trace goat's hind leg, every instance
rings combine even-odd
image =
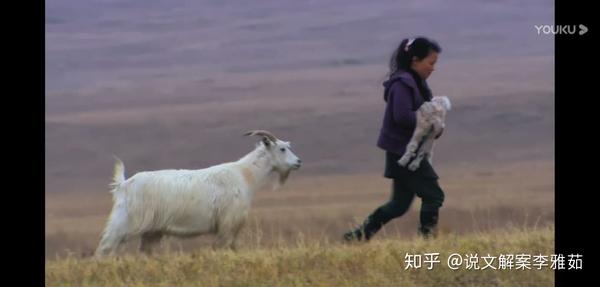
[[[94,255],[98,258],[111,254],[115,253],[120,245],[125,242],[128,237],[127,222],[127,216],[126,211],[119,206],[117,206],[112,212],[108,223],[103,233],[99,244]]]
[[[114,254],[118,248],[124,241],[124,236],[112,233],[113,232],[107,232],[103,234],[99,244],[95,252],[95,257],[100,258],[105,256]]]
[[[151,255],[154,247],[158,244],[159,244],[163,236],[164,235],[160,232],[149,232],[141,235],[139,249],[139,251],[145,254],[150,255]]]

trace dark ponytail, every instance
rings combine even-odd
[[[416,72],[411,69],[412,59],[415,57],[420,60],[424,59],[432,52],[441,53],[441,47],[433,40],[423,37],[418,37],[414,38],[409,38],[402,40],[400,44],[393,54],[390,60],[388,78],[390,78],[399,71],[405,71],[411,73],[414,77],[420,91],[425,96],[426,100],[430,100],[432,96],[430,91],[425,82]]]
[[[434,41],[424,37],[416,37],[402,40],[398,48],[394,52],[390,61],[390,76],[399,71],[400,70],[409,71],[412,63],[412,58],[415,57],[420,60],[426,58],[432,51],[434,52],[441,53],[441,47]]]

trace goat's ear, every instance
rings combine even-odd
[[[269,148],[273,145],[273,141],[272,143],[268,138],[264,137],[263,137],[262,141],[264,145],[268,148]]]

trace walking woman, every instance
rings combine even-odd
[[[399,165],[398,161],[404,153],[416,126],[416,111],[424,102],[432,100],[432,94],[426,81],[433,71],[441,48],[436,42],[424,37],[403,39],[393,54],[390,63],[390,72],[389,77],[383,84],[385,88],[383,97],[386,103],[386,107],[382,126],[377,145],[385,151],[385,166],[384,177],[392,179],[392,192],[391,199],[371,213],[357,229],[345,233],[343,237],[347,241],[357,241],[368,240],[389,221],[406,213],[416,195],[421,198],[420,221],[418,229],[419,234],[426,238],[434,236],[438,219],[439,210],[444,200],[444,193],[438,183],[438,177],[432,166],[427,160],[423,160],[419,168],[413,172]],[[436,137],[442,136],[440,132]]]

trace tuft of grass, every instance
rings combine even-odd
[[[411,240],[375,239],[368,243],[346,244],[300,240],[293,246],[277,246],[270,248],[243,249],[239,251],[203,249],[193,253],[171,252],[150,257],[139,255],[127,255],[97,260],[69,256],[46,262],[46,286],[462,286],[552,286],[554,282],[554,271],[549,266],[539,269],[531,265],[531,269],[520,270],[467,269],[465,265],[454,271],[447,266],[448,255],[455,253],[463,255],[496,256],[509,254],[550,255],[554,253],[554,228],[550,226],[537,229],[512,228],[466,235],[444,234],[433,240]],[[439,262],[430,270],[424,261],[421,268],[407,268],[406,255],[423,255],[427,253],[439,253]],[[485,266],[480,258],[479,267]]]

